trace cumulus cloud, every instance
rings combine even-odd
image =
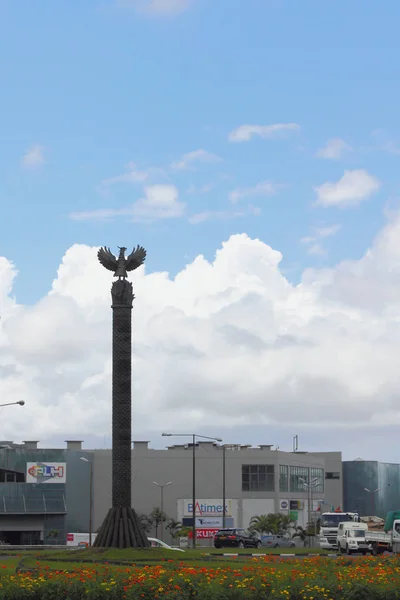
[[[367,199],[381,188],[381,184],[379,180],[365,170],[359,170],[345,171],[343,176],[336,182],[327,182],[314,188],[317,195],[316,204],[326,207],[336,206],[339,207],[345,207],[356,206]]]
[[[194,164],[199,162],[206,163],[214,163],[221,162],[221,158],[218,156],[203,149],[200,149],[184,154],[178,162],[172,163],[171,168],[178,170],[186,170],[194,168]]]
[[[334,138],[327,141],[325,146],[318,151],[315,155],[319,158],[334,160],[338,160],[341,158],[352,149],[345,141],[339,138]]]
[[[297,131],[301,128],[298,124],[292,123],[276,123],[278,124],[264,125],[247,125],[249,124],[242,125],[230,132],[228,139],[231,142],[242,142],[251,140],[253,137],[258,136],[264,138],[271,138],[281,136],[293,131]]]
[[[26,152],[22,158],[22,163],[23,167],[29,169],[36,168],[43,164],[44,164],[45,160],[44,155],[44,150],[43,146],[38,145],[34,145]]]
[[[172,278],[165,272],[146,273],[143,266],[132,274],[136,297],[133,311],[134,333],[134,420],[137,433],[174,429],[266,425],[294,431],[301,426],[317,431],[329,422],[330,444],[339,448],[343,427],[355,427],[360,438],[366,434],[360,427],[379,426],[382,432],[400,422],[400,395],[397,358],[400,341],[400,251],[398,241],[400,233],[400,214],[387,224],[360,260],[343,262],[330,269],[307,269],[296,286],[283,277],[281,267],[282,255],[266,243],[243,234],[232,236],[218,249],[212,262],[200,255]],[[4,257],[0,262],[0,285],[2,316],[0,323],[0,397],[10,402],[24,399],[28,404],[21,410],[7,409],[7,419],[1,420],[4,439],[48,439],[49,434],[87,439],[89,434],[109,434],[111,385],[111,345],[110,274],[96,262],[96,249],[76,244],[66,252],[49,293],[33,307],[18,305],[11,292],[17,271]]]
[[[177,218],[182,216],[185,210],[185,204],[179,201],[179,196],[177,188],[172,185],[159,184],[146,187],[144,191],[145,195],[130,206],[118,209],[100,209],[89,211],[74,212],[69,215],[72,220],[81,221],[95,221],[108,220],[120,217],[136,222],[146,222],[164,219]]]

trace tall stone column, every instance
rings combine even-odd
[[[120,278],[113,283],[111,291],[113,316],[112,333],[112,490],[112,505],[97,535],[94,546],[123,548],[132,547],[149,547],[149,543],[136,514],[131,505],[131,450],[132,410],[131,406],[132,376],[132,323],[131,318],[134,295],[132,285],[127,279],[127,271],[136,268],[144,261],[145,251],[138,247],[126,260],[124,256],[125,248],[121,248],[119,259],[115,258],[107,248],[101,249],[98,255],[100,263]]]

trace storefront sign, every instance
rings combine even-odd
[[[195,513],[197,517],[223,517],[224,511],[222,500],[218,499],[207,499],[205,500],[197,500],[195,506]],[[183,516],[186,517],[192,516],[193,512],[193,504],[192,500],[183,500],[184,505],[183,512]],[[232,517],[232,500],[228,499],[225,503],[225,516]]]
[[[280,511],[283,512],[288,512],[289,508],[289,501],[287,500],[280,500]]]
[[[66,463],[62,463],[48,462],[44,463],[40,462],[36,463],[30,462],[27,464],[26,479],[26,483],[39,484],[39,483],[56,484],[66,483]]]
[[[200,517],[196,518],[196,527],[200,528],[221,528],[223,523],[223,519],[218,517],[213,518],[203,517]]]
[[[196,531],[196,535],[197,539],[212,539],[217,531],[218,531],[218,528],[214,528],[212,529],[197,529]]]

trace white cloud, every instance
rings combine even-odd
[[[159,184],[146,187],[144,197],[138,200],[128,207],[117,209],[101,209],[90,211],[74,212],[69,215],[71,219],[79,221],[86,221],[107,220],[119,217],[123,217],[129,220],[137,222],[145,222],[180,217],[184,214],[185,208],[185,204],[179,201],[179,196],[177,188],[172,185],[167,185]]]
[[[228,138],[230,142],[242,142],[251,140],[252,137],[259,136],[263,138],[271,138],[286,134],[292,131],[297,131],[301,128],[298,124],[292,123],[276,123],[278,124],[264,125],[242,125],[230,132]]]
[[[45,160],[44,155],[44,148],[39,145],[34,145],[26,152],[22,159],[22,163],[23,167],[28,168],[36,168],[43,164],[44,164]]]
[[[116,0],[116,6],[120,8],[129,9],[135,9],[141,12],[147,13],[154,16],[162,16],[177,15],[182,13],[189,9],[193,5],[193,0]]]
[[[210,221],[219,220],[228,220],[237,218],[245,216],[245,212],[241,211],[202,211],[204,212],[197,213],[193,215],[188,219],[191,224],[198,224]]]
[[[120,175],[114,176],[103,180],[102,183],[103,186],[108,186],[121,183],[142,183],[146,181],[149,177],[149,171],[147,170],[142,171],[138,169],[136,163],[130,162],[127,166],[126,172]]]
[[[327,182],[320,186],[315,187],[317,198],[316,204],[326,207],[334,206],[341,207],[357,206],[358,205],[380,189],[381,185],[380,181],[365,170],[355,170],[351,171],[345,171],[343,177],[336,182]]]
[[[334,138],[329,140],[324,147],[319,150],[316,154],[317,157],[325,159],[338,160],[344,156],[348,152],[353,149],[343,140],[339,138]]]
[[[321,256],[326,254],[326,250],[322,245],[321,240],[336,235],[341,227],[339,224],[333,224],[335,225],[320,227],[314,229],[314,235],[301,238],[300,242],[308,247],[307,252],[311,255],[317,255]]]
[[[242,188],[236,188],[230,192],[229,197],[231,202],[235,203],[244,198],[252,197],[269,196],[274,195],[277,191],[279,186],[273,183],[268,181],[264,181],[259,183],[252,187]]]
[[[181,170],[194,169],[193,164],[198,162],[207,163],[214,163],[221,162],[221,158],[216,155],[202,149],[198,149],[198,150],[187,153],[183,155],[179,161],[172,164],[171,167],[176,170]]]
[[[345,261],[330,269],[307,269],[298,285],[291,284],[281,272],[282,254],[261,241],[242,234],[230,237],[217,252],[211,263],[200,255],[172,278],[165,272],[146,273],[143,267],[132,274],[136,297],[134,307],[134,421],[139,440],[141,432],[241,426],[284,427],[287,439],[299,427],[308,427],[309,434],[327,431],[319,445],[339,448],[346,443],[342,427],[352,428],[351,443],[362,442],[371,425],[380,428],[381,441],[400,421],[400,394],[397,359],[400,342],[400,245],[400,214],[388,223],[359,261]],[[44,444],[49,435],[85,439],[91,434],[108,435],[110,427],[111,316],[109,291],[111,275],[96,262],[96,248],[75,245],[66,252],[50,293],[32,307],[17,305],[10,289],[15,269],[5,260],[0,260],[0,285],[2,316],[0,323],[0,397],[12,401],[23,399],[28,403],[22,410],[9,409],[1,424],[3,439],[40,439]],[[228,435],[234,441],[236,429]]]

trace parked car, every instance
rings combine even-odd
[[[253,547],[257,548],[261,546],[261,541],[257,535],[244,529],[232,528],[218,530],[214,537],[214,548],[231,547],[239,547],[237,548]]]
[[[273,548],[284,547],[295,547],[296,545],[294,541],[290,537],[282,535],[266,535],[261,537],[262,546],[267,547]]]
[[[148,539],[152,547],[158,548],[162,548],[168,550],[172,550],[176,551],[185,552],[182,548],[172,547],[161,540],[154,538],[149,537]]]

